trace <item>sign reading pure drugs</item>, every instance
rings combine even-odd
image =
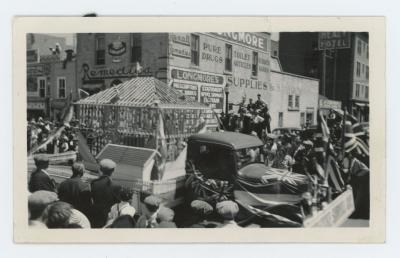
[[[320,32],[319,35],[319,39],[318,43],[319,47],[319,50],[333,49],[337,49],[350,48],[350,33],[346,32]]]

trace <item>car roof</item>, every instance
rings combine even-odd
[[[209,143],[222,145],[229,148],[234,150],[246,148],[260,146],[264,144],[258,137],[234,132],[212,132],[210,133],[196,134],[189,137],[189,141],[207,142]]]
[[[281,129],[290,130],[301,130],[301,128],[295,127],[280,127],[273,129],[273,131],[276,130],[283,130]]]

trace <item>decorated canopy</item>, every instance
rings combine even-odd
[[[217,127],[217,118],[211,108],[201,103],[187,99],[181,92],[152,77],[137,77],[76,102],[77,110],[77,117],[80,123],[82,131],[93,154],[97,154],[106,144],[111,143],[132,146],[152,148],[157,148],[157,136],[161,131],[168,143],[176,143],[197,132],[204,122],[209,127]],[[162,118],[162,128],[159,126]]]

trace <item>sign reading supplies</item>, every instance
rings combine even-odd
[[[350,48],[350,33],[346,32],[320,32],[319,35],[319,39],[318,43],[319,47],[319,50],[333,49],[337,49]]]

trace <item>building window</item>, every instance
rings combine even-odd
[[[257,76],[258,74],[258,54],[257,52],[253,52],[252,65],[252,76]]]
[[[361,40],[358,40],[357,43],[357,51],[359,55],[361,55],[362,49],[361,43],[362,44]]]
[[[131,62],[134,63],[139,62],[140,64],[142,57],[142,38],[140,33],[133,33],[135,34],[131,34]]]
[[[278,115],[278,127],[283,127],[283,112],[279,112]]]
[[[362,64],[362,72],[360,73],[364,74],[365,70],[365,66],[366,65]]]
[[[288,98],[288,106],[289,108],[293,108],[293,95],[289,95]]]
[[[46,97],[46,79],[42,77],[40,77],[38,78],[39,92],[39,97],[44,98]]]
[[[300,96],[296,95],[295,98],[295,108],[298,109],[299,109],[300,100]]]
[[[360,76],[360,63],[358,62],[357,61],[356,74],[359,78]]]
[[[197,35],[191,34],[191,64],[198,66],[199,64],[199,46],[200,48],[199,41],[199,36]]]
[[[97,35],[96,38],[96,53],[95,51],[96,57],[96,64],[99,65],[104,65],[105,63],[105,51],[106,53],[105,46],[105,36],[103,35]]]
[[[366,86],[365,93],[365,98],[368,99],[369,97],[369,88],[370,87]]]
[[[367,64],[366,69],[366,78],[369,79],[369,67]]]
[[[367,45],[366,54],[367,60],[369,57],[369,45]]]
[[[66,79],[64,77],[60,77],[57,79],[58,89],[58,98],[65,98],[66,96]]]
[[[232,45],[226,44],[225,47],[225,71],[227,71],[231,72],[232,70]]]
[[[359,97],[360,89],[360,84],[357,83],[356,85],[356,89],[355,96],[358,97]]]
[[[305,125],[305,114],[306,113],[302,112],[300,114],[300,127],[304,127]]]

